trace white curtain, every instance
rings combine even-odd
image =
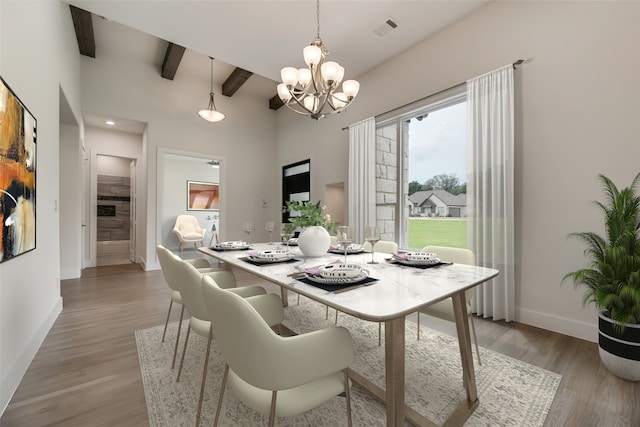
[[[364,229],[366,225],[376,225],[376,209],[375,174],[376,163],[375,158],[376,139],[375,130],[375,119],[372,117],[349,126],[349,164],[347,193],[348,199],[348,223],[353,229],[355,242],[364,242]]]
[[[513,321],[515,312],[514,283],[514,96],[513,68],[512,64],[473,79],[467,82],[468,168],[467,197],[469,221],[468,232],[468,245],[475,253],[478,265],[498,269],[500,273],[495,279],[476,288],[473,303],[473,311],[484,317],[500,320]]]

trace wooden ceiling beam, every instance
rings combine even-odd
[[[276,93],[269,101],[269,108],[273,110],[277,110],[284,105],[284,104],[281,98]]]
[[[80,9],[72,5],[69,5],[71,13],[79,49],[81,55],[87,56],[92,58],[96,58],[96,47],[91,12]]]
[[[253,73],[238,67],[237,66],[234,70],[225,81],[222,86],[222,94],[228,97],[231,97],[247,80]]]
[[[186,48],[173,43],[169,42],[165,55],[162,66],[161,71],[161,76],[166,79],[173,80],[181,61],[184,54]]]

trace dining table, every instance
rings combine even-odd
[[[284,305],[288,302],[288,291],[292,291],[347,314],[367,321],[384,323],[385,363],[385,389],[382,389],[353,370],[348,371],[350,378],[368,390],[386,404],[387,426],[404,426],[406,421],[419,426],[437,425],[405,404],[405,317],[444,299],[451,298],[453,303],[462,369],[462,380],[467,397],[452,411],[444,425],[463,425],[479,404],[471,345],[465,291],[491,279],[499,274],[498,270],[485,267],[450,263],[445,260],[429,268],[421,268],[409,265],[398,264],[390,254],[364,252],[347,254],[346,263],[359,265],[368,271],[369,281],[343,286],[333,290],[317,286],[304,278],[308,269],[333,263],[346,261],[344,254],[328,252],[320,257],[305,257],[297,247],[288,247],[275,243],[252,243],[242,250],[231,250],[217,246],[199,247],[199,251],[214,258],[230,269],[238,268],[280,286]],[[252,261],[255,254],[277,248],[289,250],[292,258],[282,262],[257,263]],[[371,265],[372,256],[377,263]]]

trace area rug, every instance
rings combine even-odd
[[[560,375],[481,347],[482,366],[474,360],[478,393],[480,404],[464,426],[542,426],[554,398],[561,379]],[[191,333],[180,383],[174,382],[178,370],[170,368],[177,323],[170,324],[165,343],[160,342],[163,325],[135,332],[149,418],[150,426],[194,426],[205,351],[206,339]],[[421,326],[421,339],[416,341],[416,323],[406,321],[406,402],[415,410],[440,425],[465,397],[457,338]],[[378,324],[359,320],[341,313],[337,324],[347,327],[354,338],[356,361],[351,368],[379,386],[384,388],[384,346],[378,346]],[[285,326],[299,334],[333,324],[333,315],[325,321],[325,307],[303,297],[297,306],[294,296],[286,310]],[[316,408],[298,416],[278,419],[276,425],[281,426],[346,426],[345,398],[337,397]],[[352,413],[354,426],[385,426],[386,420],[384,404],[354,383],[352,390]],[[220,422],[221,426],[262,426],[268,424],[268,417],[263,417],[237,400],[230,389],[226,388]],[[201,420],[201,425],[212,425],[223,372],[223,362],[214,340],[209,367]]]

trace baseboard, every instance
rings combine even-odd
[[[598,342],[598,335],[597,318],[594,318],[593,324],[583,322],[535,311],[523,309],[518,309],[518,315],[516,321],[525,324],[533,326],[593,342]]]
[[[140,263],[144,271],[149,271],[160,270],[161,268],[158,262],[148,262],[143,258],[145,257],[140,257]]]
[[[81,270],[79,269],[65,269],[60,271],[60,280],[74,279],[82,277],[81,276]]]
[[[40,327],[37,332],[28,343],[18,358],[16,363],[6,371],[6,376],[2,377],[0,389],[0,417],[5,410],[18,387],[28,368],[58,316],[62,312],[63,300],[61,296],[56,302]]]

